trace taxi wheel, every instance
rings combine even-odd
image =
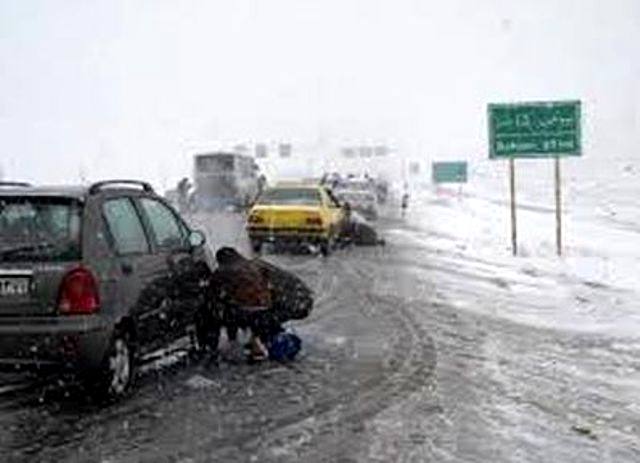
[[[335,245],[335,238],[333,234],[331,234],[328,238],[320,242],[320,252],[324,257],[328,257],[332,252]]]
[[[262,249],[262,242],[258,240],[252,240],[251,243],[251,247],[254,253],[256,254],[260,254]]]

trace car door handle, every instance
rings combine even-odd
[[[121,269],[123,273],[123,274],[128,275],[132,273],[133,273],[133,265],[130,263],[126,262],[121,264]]]

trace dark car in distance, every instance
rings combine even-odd
[[[207,304],[203,287],[208,285],[211,270],[204,235],[198,231],[192,231],[176,211],[146,183],[128,180],[114,180],[96,183],[88,187],[35,187],[18,183],[0,183],[0,366],[4,369],[70,369],[86,381],[93,392],[102,397],[119,398],[132,387],[138,362],[145,355],[202,328],[196,326]]]

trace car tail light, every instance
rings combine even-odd
[[[95,278],[89,270],[83,267],[79,267],[72,270],[65,275],[60,286],[58,300],[58,310],[60,314],[69,315],[73,315],[92,314],[98,311],[100,304],[98,286]]]
[[[260,223],[264,222],[263,218],[258,215],[252,214],[254,215],[250,215],[248,221],[251,223]]]
[[[320,217],[316,216],[312,217],[308,217],[306,220],[306,224],[309,225],[313,225],[322,226],[322,220]]]

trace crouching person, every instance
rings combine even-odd
[[[368,246],[385,245],[385,240],[379,236],[374,226],[358,213],[352,210],[350,203],[345,203],[344,207],[345,213],[345,225],[343,229],[343,239],[347,244],[350,243],[359,246]]]
[[[268,357],[281,357],[283,346],[288,343],[296,352],[288,357],[292,358],[300,348],[300,341],[293,339],[294,335],[284,332],[282,325],[286,321],[303,319],[311,312],[313,305],[312,292],[302,281],[292,274],[259,259],[247,259],[232,248],[223,247],[215,255],[219,266],[213,274],[210,287],[211,295],[220,324],[211,328],[219,331],[219,325],[223,325],[231,342],[236,342],[238,329],[248,329],[251,333],[249,344],[249,358],[254,361],[262,360]]]

